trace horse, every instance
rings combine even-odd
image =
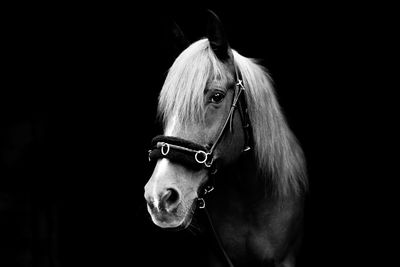
[[[204,211],[206,219],[200,227],[207,227],[216,246],[209,246],[208,261],[210,266],[294,266],[302,238],[304,215],[304,200],[308,186],[305,157],[299,142],[289,127],[278,102],[271,78],[266,69],[254,59],[245,57],[231,47],[221,21],[215,13],[209,11],[207,36],[192,43],[181,52],[169,69],[159,96],[158,115],[163,124],[163,134],[152,138],[148,159],[155,163],[153,173],[144,188],[144,195],[152,222],[159,227],[167,229],[189,229],[194,217]]]

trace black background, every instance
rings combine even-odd
[[[186,232],[166,232],[153,225],[146,211],[143,187],[152,173],[147,161],[147,148],[152,137],[161,133],[160,124],[155,120],[158,91],[175,56],[167,28],[171,20],[176,20],[191,43],[206,35],[206,9],[198,6],[187,9],[121,6],[66,6],[21,6],[11,9],[3,24],[2,39],[1,139],[0,208],[0,266],[97,266],[102,263],[111,266],[158,266],[162,263],[168,266],[194,266],[204,245],[196,241],[196,237]],[[269,71],[288,122],[304,149],[308,165],[310,188],[307,198],[305,240],[300,260],[301,266],[341,266],[344,262],[358,263],[361,257],[369,259],[367,244],[375,235],[365,225],[364,216],[374,209],[373,202],[362,197],[370,180],[364,175],[366,162],[359,159],[369,149],[360,133],[365,120],[377,120],[367,109],[371,83],[364,82],[376,72],[369,67],[379,49],[371,43],[382,30],[376,23],[374,7],[340,5],[336,4],[321,6],[267,4],[248,6],[210,6],[224,23],[232,47],[245,56],[259,59]]]

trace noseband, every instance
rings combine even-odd
[[[210,175],[213,175],[218,171],[215,163],[216,157],[214,153],[217,146],[222,139],[229,125],[229,130],[232,131],[233,118],[236,108],[238,108],[240,114],[245,136],[245,146],[243,151],[248,151],[251,147],[252,135],[245,94],[245,88],[239,73],[235,67],[235,76],[236,80],[234,90],[234,97],[228,114],[215,141],[210,145],[205,146],[177,137],[159,135],[153,138],[151,142],[151,148],[149,151],[149,161],[156,160],[162,158],[166,158],[174,162],[181,164],[186,167],[195,171],[198,171],[202,169],[207,169]],[[205,208],[205,203],[203,197],[205,195],[213,190],[213,186],[208,184],[203,187],[204,188],[199,194],[199,208]]]

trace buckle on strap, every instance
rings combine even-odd
[[[211,185],[209,185],[207,186],[203,189],[202,195],[201,193],[201,197],[197,198],[198,203],[198,207],[201,209],[204,209],[206,205],[205,199],[202,197],[208,194],[214,190],[214,187]]]
[[[237,79],[237,81],[236,85],[239,86],[243,91],[245,89],[243,83],[241,79]]]

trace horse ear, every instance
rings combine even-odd
[[[220,20],[216,14],[212,11],[208,9],[208,22],[207,37],[209,41],[211,47],[216,56],[222,61],[228,60],[229,56],[229,44],[222,24]]]
[[[168,59],[168,63],[171,59],[173,61],[179,54],[189,46],[189,43],[185,37],[181,29],[174,20],[170,17],[162,16],[160,19],[161,26],[163,31],[162,38],[159,43],[164,57],[165,55]]]
[[[171,22],[172,44],[175,56],[177,56],[190,45],[188,41],[185,37],[181,29],[176,23],[177,22],[173,21]]]

